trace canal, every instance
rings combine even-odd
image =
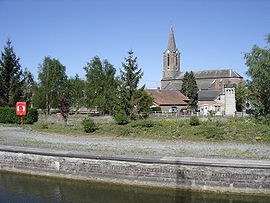
[[[162,203],[164,202],[169,203],[173,202],[186,203],[212,203],[216,202],[221,203],[255,203],[270,202],[270,196],[240,195],[207,193],[202,193],[179,190],[168,190],[153,188],[138,187],[119,185],[78,181],[40,177],[1,172],[0,173],[0,203],[13,202],[11,203],[32,202],[44,203],[47,202],[74,202],[78,203],[82,202],[115,203],[136,203],[134,202],[142,203],[146,202],[153,203]]]

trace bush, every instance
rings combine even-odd
[[[32,108],[28,109],[28,112],[26,117],[25,118],[25,124],[32,124],[38,121],[38,112],[36,108]]]
[[[16,116],[16,114],[15,107],[0,107],[0,123],[15,123],[19,124],[21,119],[20,116]],[[26,117],[25,115],[24,123],[27,124],[33,124],[33,123],[38,121],[38,112],[36,108],[30,108],[31,109],[28,109]]]
[[[257,123],[265,125],[268,125],[269,127],[270,123],[270,115],[266,115],[257,117],[256,118]]]
[[[114,117],[115,120],[118,125],[125,125],[129,123],[129,119],[127,115],[123,113],[117,113]]]
[[[152,112],[161,112],[161,107],[159,106],[155,107],[151,107]]]
[[[190,125],[192,126],[196,126],[200,124],[199,122],[199,118],[196,116],[192,116],[190,119]]]
[[[87,117],[88,118],[85,118],[82,122],[83,127],[85,132],[89,133],[93,132],[97,129],[97,125],[95,123],[91,118]]]

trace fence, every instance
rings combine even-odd
[[[175,118],[175,119],[179,118],[186,119],[184,118],[189,118],[193,116],[196,116],[202,118],[210,118],[214,119],[223,118],[231,118],[235,117],[236,118],[244,117],[248,117],[252,116],[243,112],[236,112],[235,114],[231,115],[227,115],[221,114],[217,115],[213,114],[215,115],[206,114],[208,115],[202,114],[201,114],[198,112],[192,112],[188,113],[180,112],[154,112],[149,116],[152,118],[162,119],[163,118],[171,118],[171,119]]]

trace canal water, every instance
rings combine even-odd
[[[65,180],[15,174],[12,173],[0,172],[0,203],[22,203],[26,202],[29,203],[36,202],[40,203],[51,202],[71,202],[78,203],[82,202],[105,203],[142,203],[146,202],[153,203],[173,203],[177,202],[182,203],[255,203],[270,202],[270,196],[239,195],[207,193],[201,193],[179,190],[167,190],[152,188],[138,187],[89,182]]]

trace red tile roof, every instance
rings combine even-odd
[[[159,105],[187,105],[187,103],[189,100],[188,98],[183,95],[180,91],[176,90],[169,90],[151,89],[145,89],[145,91],[149,94],[153,96],[154,100],[155,103]]]

